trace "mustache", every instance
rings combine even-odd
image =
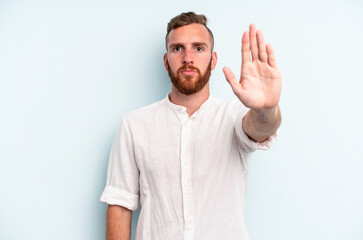
[[[199,74],[200,72],[199,68],[196,67],[191,65],[184,65],[180,67],[177,71],[177,73],[179,73],[184,70],[193,70],[198,72]]]

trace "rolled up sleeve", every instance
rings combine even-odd
[[[139,197],[138,193],[139,191],[139,170],[137,166],[132,139],[132,135],[126,119],[124,119],[121,124],[118,130],[113,143],[109,159],[106,185],[99,201],[112,205],[117,205],[122,206],[133,211],[137,210]]]

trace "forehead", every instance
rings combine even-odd
[[[204,25],[200,24],[196,24],[194,23],[171,30],[168,37],[168,46],[175,43],[183,43],[187,44],[188,43],[199,42],[206,43],[210,47],[211,43],[210,35],[207,29]]]

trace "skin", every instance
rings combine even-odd
[[[131,227],[132,211],[128,209],[121,206],[113,205],[108,205],[106,220],[106,240],[130,240],[131,231]]]
[[[277,67],[273,49],[270,44],[265,44],[264,36],[261,30],[256,31],[256,26],[251,24],[248,31],[244,32],[242,39],[242,58],[241,75],[238,81],[232,71],[227,66],[223,69],[226,79],[232,87],[233,91],[243,104],[250,109],[243,119],[242,123],[243,129],[248,136],[255,141],[262,142],[276,132],[281,122],[281,114],[278,104],[281,92],[281,74]],[[252,57],[250,57],[250,52]]]

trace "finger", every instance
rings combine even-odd
[[[268,63],[271,67],[275,68],[277,67],[276,62],[274,51],[271,45],[272,44],[267,44],[266,47],[268,58]]]
[[[246,30],[246,32],[244,32],[242,39],[242,63],[246,63],[246,62],[250,61],[250,47],[249,34]]]
[[[258,47],[259,57],[260,61],[265,62],[267,62],[267,55],[265,42],[263,34],[261,30],[257,30],[256,35],[257,35],[257,39]]]
[[[249,28],[249,31],[250,47],[252,57],[252,61],[257,61],[258,59],[258,48],[256,36],[256,28],[255,24],[251,24]]]
[[[231,70],[227,67],[224,67],[223,70],[225,77],[228,82],[231,86],[234,93],[237,95],[239,94],[241,90],[241,86],[239,82],[237,80],[235,76]]]

